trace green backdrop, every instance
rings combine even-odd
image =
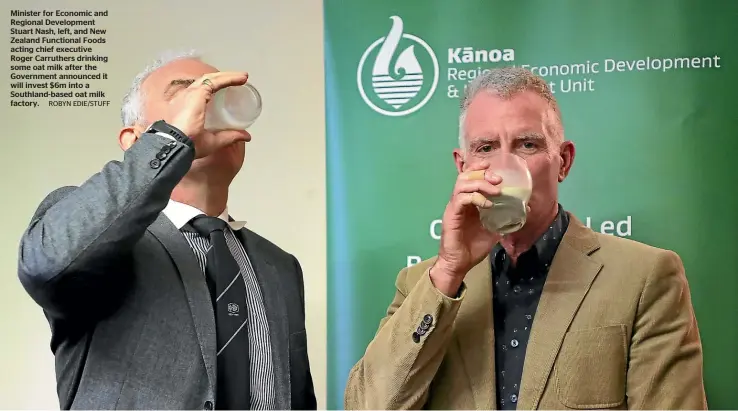
[[[451,154],[458,136],[458,99],[455,94],[478,70],[505,65],[527,65],[551,82],[562,108],[567,138],[576,142],[577,154],[572,174],[562,187],[561,203],[594,228],[676,251],[684,261],[703,341],[708,402],[711,408],[738,408],[738,235],[738,173],[736,167],[738,152],[738,66],[738,1],[625,0],[605,2],[553,1],[363,1],[325,0],[325,45],[327,118],[329,317],[328,408],[340,410],[347,373],[363,353],[392,297],[397,273],[415,256],[425,259],[434,255],[439,244],[432,234],[433,221],[440,218],[456,176]]]

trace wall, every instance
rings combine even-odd
[[[134,75],[162,50],[170,48],[195,48],[203,51],[211,63],[222,69],[247,70],[264,99],[264,112],[252,129],[253,141],[248,145],[246,164],[234,184],[229,208],[235,217],[247,220],[251,228],[298,256],[306,276],[307,322],[310,356],[319,408],[325,407],[326,353],[325,169],[322,1],[226,0],[208,3],[166,0],[138,3],[146,6],[131,7],[132,2],[82,0],[46,1],[4,0],[2,13],[8,25],[12,9],[108,10],[108,17],[98,17],[97,29],[106,29],[106,43],[92,45],[94,53],[110,57],[108,64],[96,63],[109,77],[91,85],[103,91],[112,104],[108,108],[50,107],[45,103],[36,108],[9,107],[9,54],[0,55],[0,95],[4,97],[0,110],[4,130],[0,155],[0,185],[3,189],[4,230],[0,231],[0,325],[2,332],[0,388],[1,407],[20,409],[58,409],[52,354],[49,348],[50,331],[41,311],[25,293],[16,277],[18,241],[37,205],[48,192],[60,186],[81,183],[110,160],[123,157],[117,145],[119,102]],[[296,198],[301,207],[297,211],[285,202],[272,201],[283,191]],[[5,45],[10,43],[9,29],[3,29]]]
[[[704,349],[704,376],[710,409],[734,409],[738,403],[738,330],[733,319],[738,311],[738,257],[735,231],[738,226],[736,184],[736,114],[738,13],[738,2],[670,1],[629,0],[597,2],[586,8],[577,0],[512,2],[480,0],[407,2],[380,0],[360,5],[342,0],[325,0],[328,194],[329,408],[342,406],[345,382],[352,366],[362,357],[394,295],[397,273],[407,265],[438,253],[441,218],[457,176],[451,153],[457,147],[459,96],[472,77],[489,68],[514,65],[527,67],[549,82],[561,107],[566,137],[577,145],[573,168],[560,190],[561,205],[595,230],[675,251],[683,260]]]

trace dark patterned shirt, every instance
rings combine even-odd
[[[550,227],[532,247],[518,257],[517,264],[513,266],[504,249],[498,244],[491,253],[493,284],[493,306],[495,341],[495,356],[497,404],[499,410],[515,410],[517,404],[526,350],[533,320],[548,272],[551,263],[562,238],[569,224],[569,217],[560,205],[558,214]]]

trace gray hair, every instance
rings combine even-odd
[[[464,123],[467,110],[473,98],[480,92],[490,92],[503,98],[509,98],[521,92],[528,90],[535,92],[546,100],[557,116],[559,124],[553,132],[563,139],[562,121],[559,106],[548,84],[545,80],[526,69],[518,67],[504,67],[488,70],[468,84],[462,97],[460,103],[459,132],[459,146],[462,150],[466,150]]]
[[[144,81],[156,70],[174,61],[185,59],[192,59],[201,60],[200,54],[193,50],[188,51],[168,51],[163,53],[155,60],[146,67],[143,71],[136,75],[131,86],[122,99],[121,116],[121,120],[124,127],[131,127],[137,124],[142,124],[145,120],[143,115],[144,109],[144,96],[141,88]]]

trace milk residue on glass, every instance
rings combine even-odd
[[[519,156],[509,153],[495,155],[490,160],[490,167],[487,171],[495,174],[502,178],[500,185],[501,195],[487,197],[494,205],[490,208],[483,208],[479,210],[482,224],[487,230],[505,235],[520,230],[525,224],[527,217],[527,204],[530,198],[532,190],[532,179],[525,160]]]
[[[262,106],[262,101],[261,96],[257,89],[249,84],[244,84],[246,85],[229,87],[222,89],[215,93],[208,107],[205,120],[205,128],[211,131],[223,130],[227,129],[236,130],[244,130],[251,126],[261,114]]]

